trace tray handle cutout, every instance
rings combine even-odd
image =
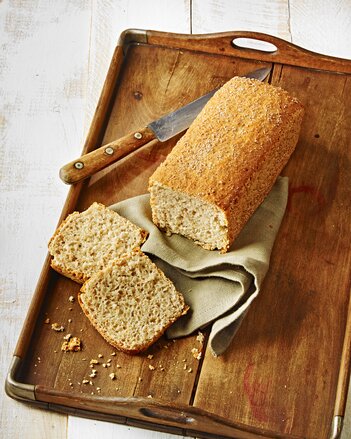
[[[270,42],[263,40],[264,39],[248,38],[239,37],[232,39],[231,43],[234,48],[240,50],[240,49],[251,50],[272,54],[278,51],[278,49],[276,45]]]
[[[178,410],[174,411],[170,411],[169,409],[161,408],[158,407],[152,408],[143,407],[138,410],[142,415],[153,419],[157,419],[161,421],[165,421],[174,422],[181,424],[185,424],[186,425],[194,423],[196,421],[194,418],[187,415],[185,413]]]

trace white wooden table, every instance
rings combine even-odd
[[[153,29],[185,33],[203,33],[236,30],[251,30],[272,34],[314,51],[351,59],[351,0],[345,0],[134,0],[29,0],[19,1],[3,0],[0,4],[0,136],[0,228],[1,232],[0,249],[1,264],[0,283],[0,328],[2,336],[0,347],[0,380],[3,384],[9,365],[47,250],[47,242],[54,230],[68,190],[58,177],[59,167],[79,155],[89,126],[116,41],[121,31],[127,28]],[[4,438],[95,438],[112,436],[116,438],[170,438],[175,436],[57,414],[30,408],[9,398],[2,391],[0,397],[0,436]],[[342,439],[351,438],[351,408],[349,402]]]

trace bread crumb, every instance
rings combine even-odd
[[[149,364],[148,366],[151,371],[155,370],[155,367],[153,365]]]
[[[192,373],[192,368],[189,368],[188,371],[188,373]]]
[[[68,319],[68,323],[71,323],[72,321],[72,319]]]
[[[82,384],[88,384],[89,382],[89,380],[85,379],[83,379],[82,382]]]
[[[66,340],[67,341],[71,338],[72,334],[68,334],[63,337],[65,341]]]
[[[138,382],[142,382],[143,378],[142,380],[142,377],[139,377],[138,380]]]
[[[91,359],[90,362],[91,365],[95,365],[99,364],[99,361],[95,359]]]
[[[95,378],[97,374],[97,370],[96,369],[92,369],[91,374],[89,375],[91,378]]]
[[[199,331],[197,336],[196,338],[197,342],[198,340],[202,345],[204,341],[204,334]]]
[[[152,398],[154,397],[150,394],[146,397],[148,398]]]
[[[153,360],[154,355],[150,354],[146,357],[151,360],[152,358]]]
[[[69,302],[73,303],[75,300],[74,296],[71,295],[68,300],[69,300]]]
[[[99,359],[100,358],[103,358],[103,355],[102,354],[98,354]]]
[[[111,361],[113,360],[109,359],[108,358],[107,363],[111,363]]]
[[[194,358],[198,360],[200,360],[202,355],[202,352],[197,349],[198,348],[193,348],[191,351]]]
[[[185,362],[183,369],[186,370],[187,368],[187,364]]]
[[[49,324],[50,323],[50,319],[48,318],[46,318],[44,322],[45,324]]]
[[[67,337],[64,337],[66,341],[62,344],[61,349],[62,351],[67,352],[76,352],[81,350],[81,340],[77,337],[72,337],[71,334],[67,334],[69,335],[68,339]]]
[[[123,366],[121,366],[118,364],[117,363],[116,368],[121,368]]]
[[[62,332],[64,331],[64,327],[63,326],[58,324],[59,323],[53,323],[51,326],[52,329],[57,332]]]
[[[116,378],[115,372],[114,374],[113,372],[109,374],[109,376],[111,380],[115,380]]]
[[[116,356],[116,352],[112,352],[111,355],[112,356]]]

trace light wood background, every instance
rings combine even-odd
[[[0,4],[0,212],[0,327],[2,338],[0,345],[0,382],[4,382],[13,351],[29,305],[47,250],[47,242],[54,230],[68,190],[58,177],[59,166],[79,156],[118,36],[126,28],[154,29],[185,33],[203,33],[236,30],[250,30],[263,32],[278,36],[313,51],[351,59],[351,0],[345,0],[126,0],[3,0]],[[0,438],[48,438],[52,439],[101,438],[110,437],[132,439],[142,438],[165,439],[177,436],[60,415],[30,408],[8,398],[2,390],[0,397]],[[342,439],[351,438],[351,408],[349,402]]]

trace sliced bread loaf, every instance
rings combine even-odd
[[[53,269],[79,283],[83,283],[96,272],[101,270],[112,260],[139,247],[145,240],[147,236],[146,232],[104,205],[94,202],[87,210],[70,214],[61,224],[49,242],[49,252],[53,257],[51,264]]]
[[[227,250],[250,217],[266,196],[294,150],[298,140],[303,113],[303,107],[299,101],[282,89],[251,79],[234,77],[213,96],[163,163],[159,166],[151,177],[149,188],[151,196],[152,217],[155,224],[166,232],[180,234],[192,239],[207,250],[219,249],[223,252]]]
[[[93,275],[82,287],[78,297],[82,309],[98,332],[112,345],[120,350],[131,354],[135,354],[145,350],[161,336],[168,327],[188,310],[183,297],[175,288],[173,284],[141,250],[136,250],[113,262],[103,270]]]

